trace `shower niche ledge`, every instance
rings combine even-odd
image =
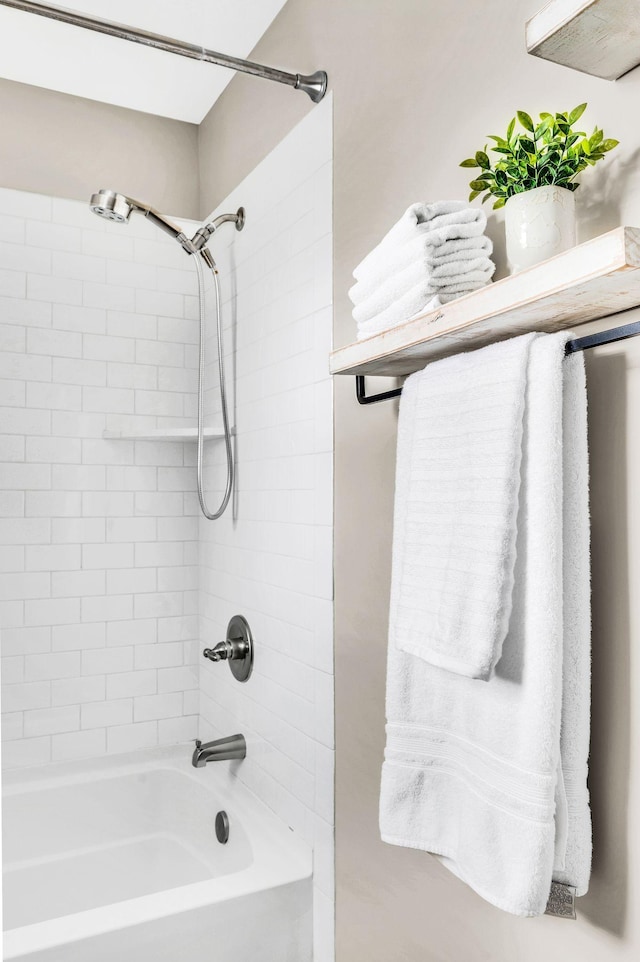
[[[330,359],[331,374],[401,376],[421,370],[428,362],[529,332],[552,332],[570,328],[640,306],[640,228],[619,227],[534,266],[457,299],[437,309],[417,316],[403,324],[334,351]]]
[[[171,428],[143,429],[139,430],[123,428],[118,430],[104,430],[102,439],[109,440],[132,440],[196,442],[198,437],[197,428]],[[206,427],[203,433],[204,440],[216,440],[224,438],[224,431],[222,427]],[[231,434],[235,435],[235,429],[231,429]]]

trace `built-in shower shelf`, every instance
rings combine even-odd
[[[398,376],[409,374],[423,368],[427,362],[480,347],[531,331],[550,332],[571,328],[640,305],[640,229],[620,227],[519,273],[464,296],[440,308],[418,316],[404,324],[334,351],[330,357],[331,374]]]
[[[526,24],[526,40],[528,52],[536,56],[603,79],[615,80],[640,64],[640,0],[551,0]]]
[[[172,427],[148,430],[105,430],[102,437],[106,440],[137,440],[160,441],[178,441],[193,442],[197,441],[198,433],[196,428],[177,429]],[[205,440],[212,440],[225,438],[222,428],[205,428],[203,434]]]

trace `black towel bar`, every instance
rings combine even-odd
[[[605,344],[623,340],[640,334],[640,320],[632,323],[569,341],[566,346],[566,355],[583,350],[590,349]],[[402,388],[395,389],[367,396],[366,392],[364,375],[356,375],[356,395],[358,403],[364,405],[399,397],[402,392]]]

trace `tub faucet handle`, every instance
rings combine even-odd
[[[205,648],[203,651],[203,656],[208,659],[215,662],[228,658],[226,651],[222,652],[225,643],[221,643],[213,648]]]
[[[236,615],[230,621],[227,628],[227,636],[225,641],[220,642],[214,646],[203,650],[203,656],[213,662],[227,661],[234,677],[240,681],[246,681],[251,674],[253,662],[253,641],[249,625],[242,616]]]
[[[243,659],[246,655],[247,647],[246,643],[241,640],[232,639],[224,641],[219,643],[212,648],[204,648],[203,653],[204,657],[214,662],[225,660]]]

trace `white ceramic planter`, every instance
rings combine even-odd
[[[564,187],[544,186],[512,196],[507,202],[505,208],[506,249],[511,274],[534,265],[574,246],[576,241],[575,194]]]

